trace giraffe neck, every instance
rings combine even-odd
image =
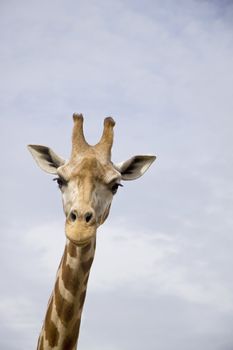
[[[74,245],[71,241],[67,241],[63,256],[58,271],[55,286],[49,301],[44,323],[39,337],[37,350],[75,350],[77,346],[82,311],[85,298],[90,269],[94,258],[96,240],[94,237],[88,245],[81,247]]]

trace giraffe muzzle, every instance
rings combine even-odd
[[[71,210],[70,214],[69,215],[69,220],[74,223],[75,222],[78,220],[83,220],[86,224],[91,225],[94,223],[95,219],[95,214],[93,210],[91,209],[87,210],[82,216],[78,214],[77,210]]]
[[[92,239],[96,234],[97,226],[94,210],[90,209],[89,209],[82,214],[79,214],[77,210],[71,210],[71,211],[66,220],[65,229],[66,234],[67,238],[71,240],[73,242],[78,245],[82,245]]]

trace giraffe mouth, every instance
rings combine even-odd
[[[72,223],[68,220],[66,220],[65,227],[65,233],[67,238],[77,245],[84,245],[88,243],[96,234],[97,228],[97,224],[91,225],[86,225],[85,223],[79,222]]]
[[[79,240],[75,240],[70,238],[68,239],[74,244],[78,246],[82,247],[90,243],[90,242],[93,237],[90,238],[86,240],[81,240],[83,241]]]

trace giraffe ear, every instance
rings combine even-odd
[[[58,156],[53,150],[48,147],[39,145],[27,145],[28,149],[32,155],[39,167],[46,172],[53,174],[57,174],[57,168],[64,164],[65,160]]]
[[[155,156],[149,155],[137,155],[122,163],[115,165],[116,169],[121,173],[122,179],[123,180],[134,180],[142,176],[147,170],[156,158]]]

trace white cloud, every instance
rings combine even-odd
[[[61,219],[59,222],[55,222],[38,225],[29,229],[23,236],[24,248],[31,251],[32,255],[38,256],[38,259],[36,261],[37,267],[41,270],[41,274],[40,278],[46,279],[47,280],[52,278],[55,279],[55,271],[57,270],[59,263],[59,259],[61,259],[65,245],[65,241],[64,224]],[[37,278],[40,276],[34,276]]]
[[[139,231],[134,228],[130,229],[122,223],[112,222],[104,225],[97,234],[97,248],[95,260],[92,270],[89,288],[97,292],[109,292],[120,289],[123,285],[128,294],[132,290],[142,293],[151,292],[155,297],[161,295],[177,296],[187,302],[201,304],[215,308],[221,311],[230,311],[233,307],[233,299],[229,284],[226,280],[222,282],[219,275],[212,271],[215,265],[210,266],[210,262],[215,251],[209,251],[207,256],[201,255],[203,250],[208,250],[208,246],[199,246],[192,235],[186,236],[181,234],[172,236],[166,233],[154,232],[149,230]],[[57,268],[63,252],[65,242],[63,225],[61,221],[57,223],[49,223],[35,227],[24,235],[25,249],[30,249],[33,255],[38,255],[36,262],[37,270],[41,271],[41,275],[37,274],[34,278],[47,281],[49,287],[54,280]],[[208,240],[204,243],[208,245]]]
[[[231,310],[233,307],[233,301],[232,294],[227,283],[220,283],[219,276],[213,274],[211,270],[211,266],[208,266],[210,257],[197,255],[189,256],[189,251],[193,244],[193,237],[182,237],[182,235],[172,237],[171,235],[150,231],[139,232],[135,229],[131,230],[120,226],[115,228],[108,224],[104,226],[98,237],[98,246],[96,264],[93,269],[91,287],[99,289],[117,289],[124,286],[130,290],[138,290],[145,294],[148,290],[155,295],[169,295],[177,296],[189,302],[209,305],[223,311]]]
[[[6,297],[1,299],[0,308],[1,316],[4,320],[6,325],[13,331],[19,331],[17,330],[25,331],[26,329],[33,328],[35,323],[35,320],[32,313],[28,312],[34,308],[33,301],[21,296],[12,298]]]

